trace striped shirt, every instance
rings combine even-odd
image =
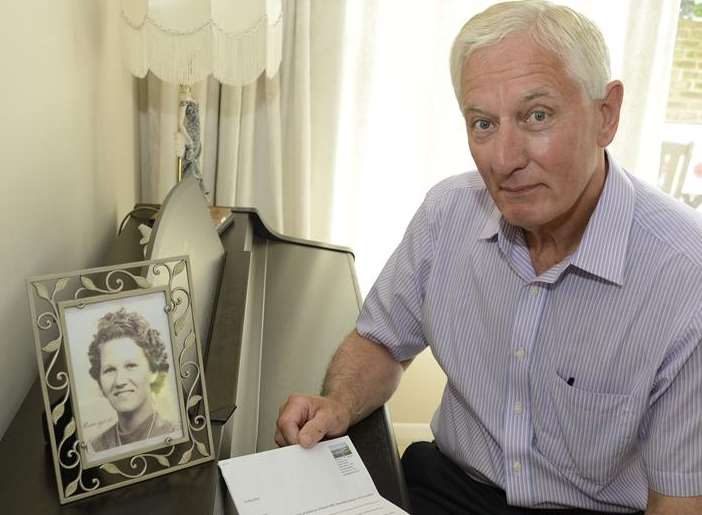
[[[396,360],[409,360],[428,346],[449,379],[431,426],[438,446],[471,476],[502,488],[510,505],[538,508],[580,508],[623,513],[646,509],[648,487],[668,496],[702,496],[702,296],[702,222],[694,211],[622,171],[610,157],[606,183],[577,250],[562,262],[536,277],[522,231],[503,220],[477,172],[452,177],[434,186],[414,216],[400,245],[393,253],[367,297],[357,323],[358,333],[386,346]]]

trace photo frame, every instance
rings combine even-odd
[[[195,322],[189,259],[182,256],[31,278],[27,281],[37,360],[60,504],[91,496],[215,459],[209,418],[202,355]]]

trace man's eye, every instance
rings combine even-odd
[[[548,117],[548,115],[545,111],[539,110],[530,113],[528,120],[529,122],[533,122],[540,123],[546,121]]]
[[[101,373],[104,374],[106,374],[111,373],[115,371],[114,367],[107,367],[103,369]]]
[[[491,122],[487,120],[483,119],[480,119],[473,122],[473,127],[478,130],[485,131],[483,130],[488,130],[491,126]]]

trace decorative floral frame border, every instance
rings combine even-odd
[[[191,292],[190,264],[187,256],[182,256],[31,278],[27,282],[39,374],[60,502],[64,504],[215,459],[204,376],[203,360],[195,325]],[[72,390],[71,369],[66,347],[66,330],[61,313],[63,304],[76,306],[76,300],[89,298],[91,303],[135,296],[157,291],[166,293],[166,309],[171,327],[174,360],[181,392],[179,409],[184,415],[184,440],[166,441],[163,446],[88,467],[82,461],[87,443],[79,440],[73,406],[77,406],[75,394]]]

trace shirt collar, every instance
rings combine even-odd
[[[619,285],[623,285],[626,257],[629,235],[634,214],[635,194],[633,184],[613,159],[609,152],[605,151],[608,165],[608,171],[603,189],[578,247],[569,259],[570,264],[584,271]],[[488,240],[503,232],[501,225],[502,216],[495,204],[479,235],[479,239]]]
[[[570,260],[571,264],[585,271],[621,286],[623,283],[629,237],[634,215],[635,199],[634,186],[607,151],[608,172],[605,184],[595,209],[591,216],[580,243]]]
[[[479,236],[479,239],[490,239],[498,234],[500,226],[501,214],[497,206],[498,205],[494,205],[492,211],[488,217]]]

